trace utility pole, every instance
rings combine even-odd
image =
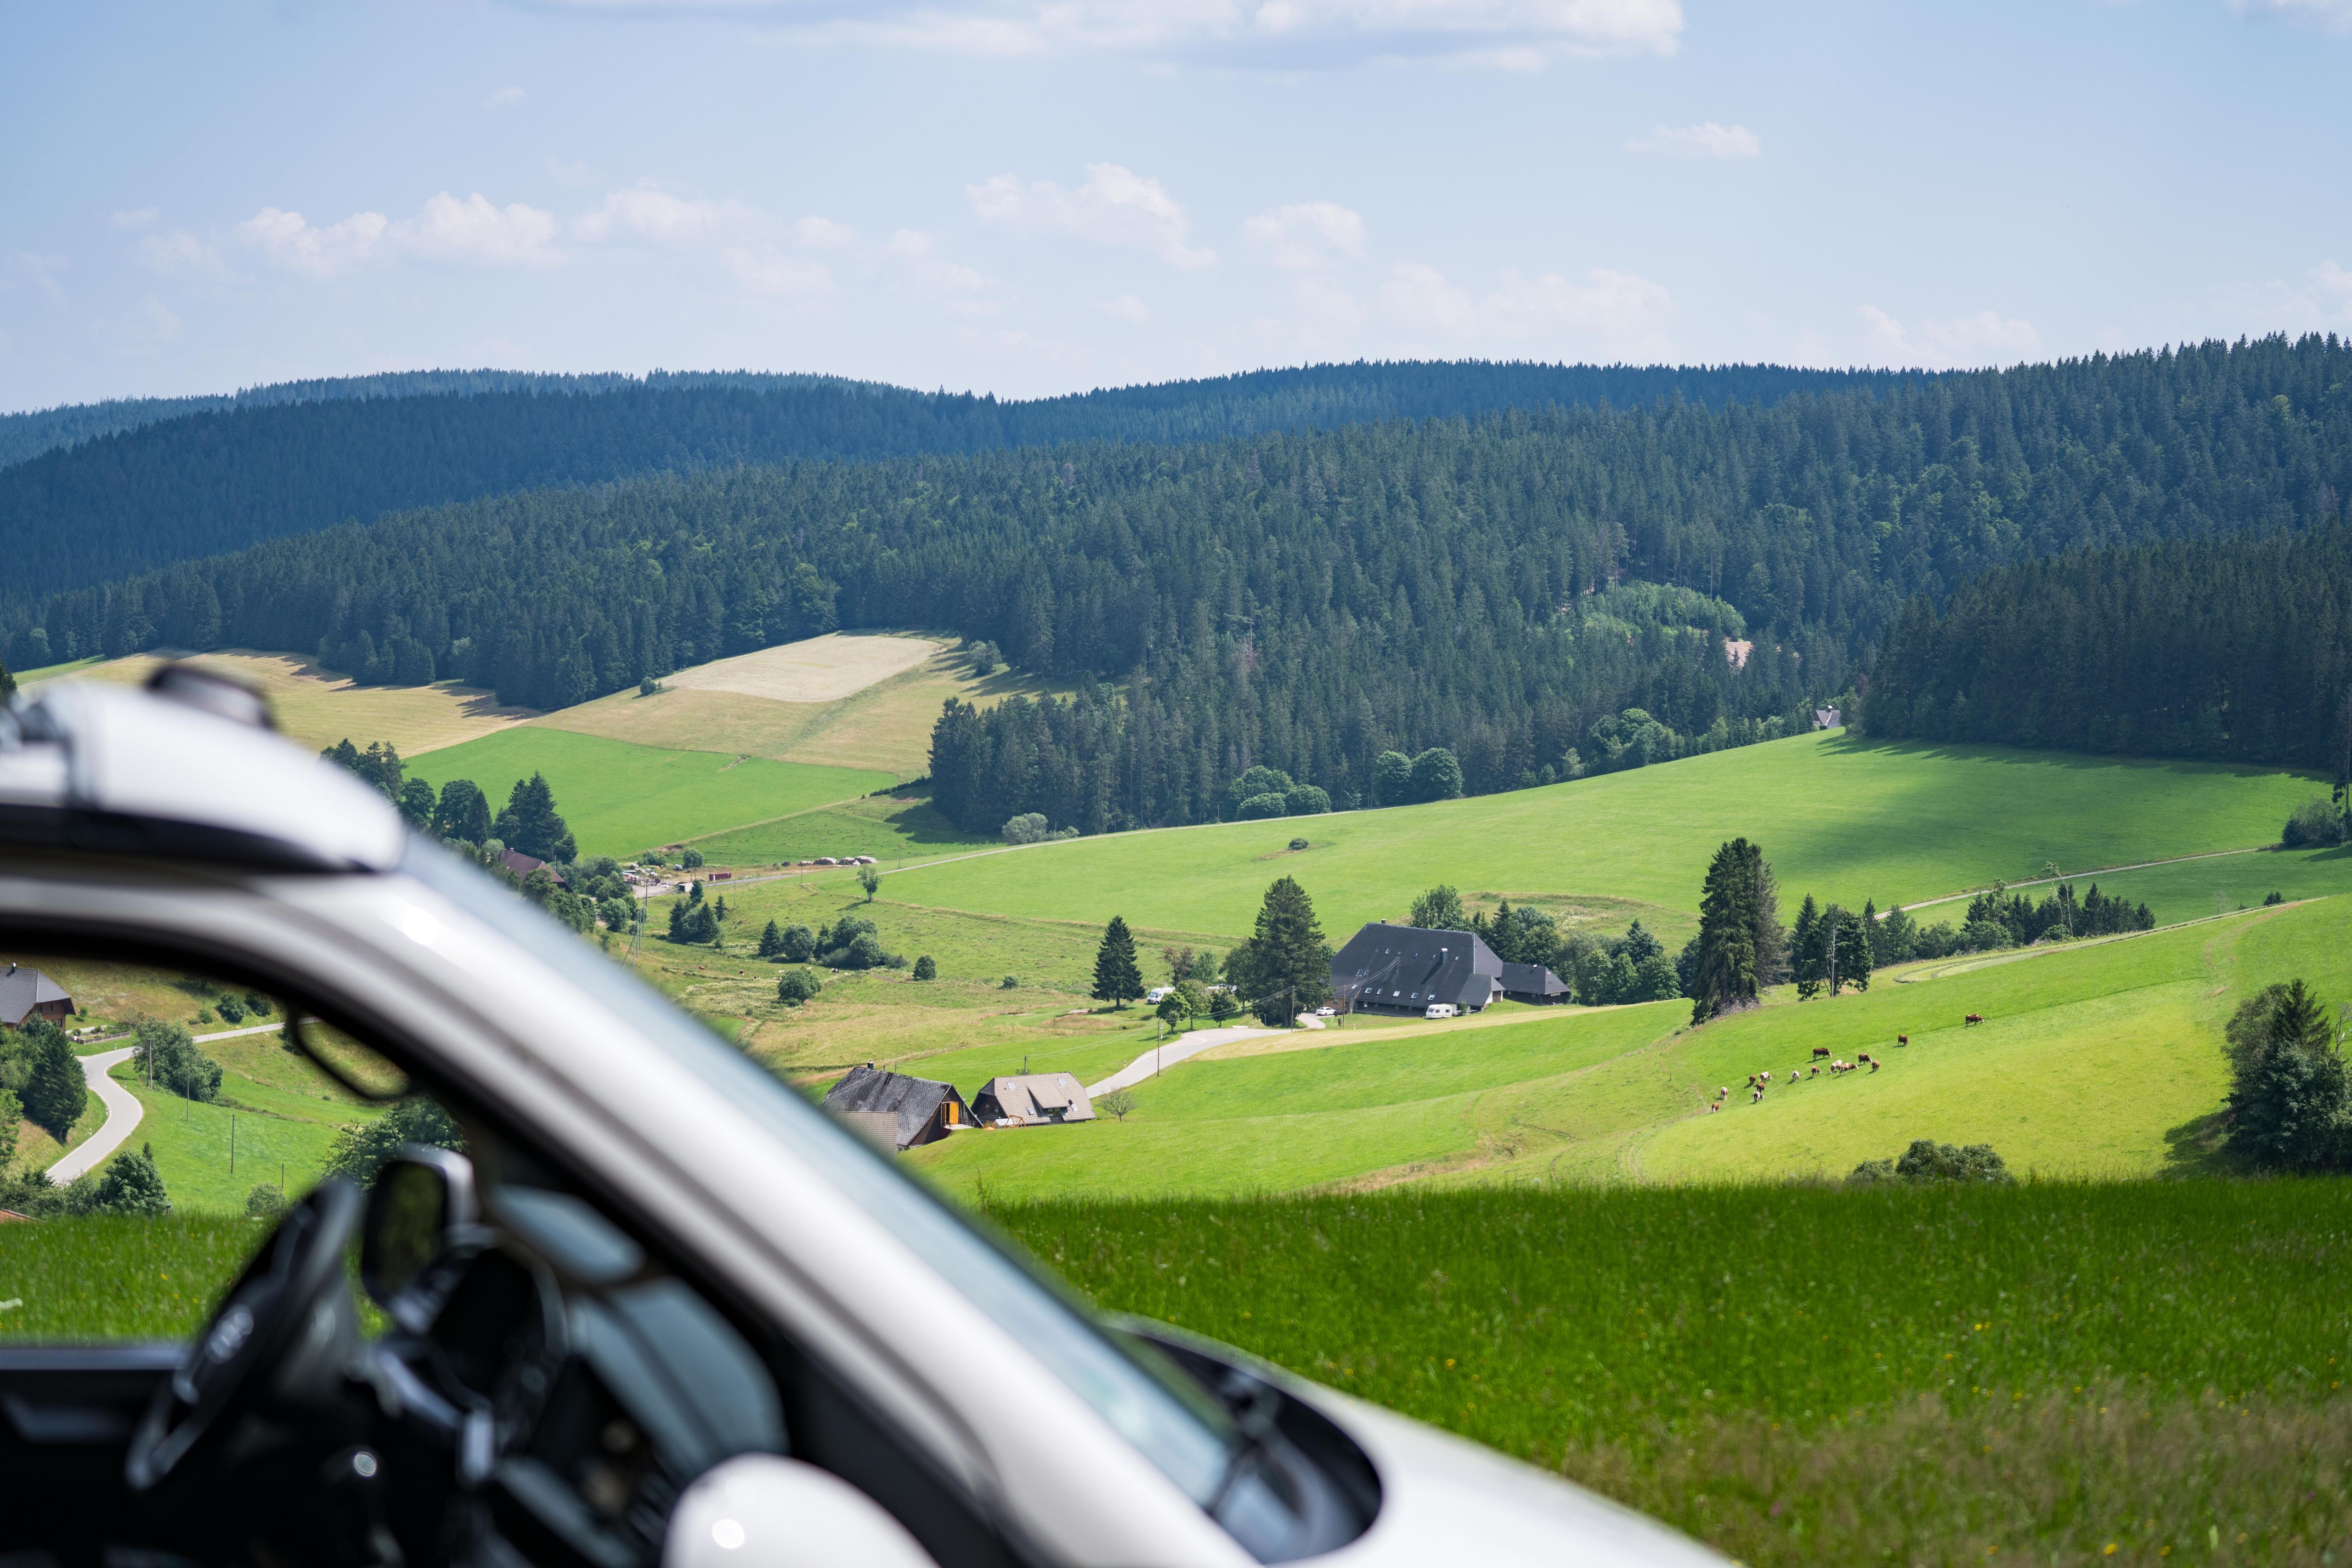
[[[229,1173],[234,1177],[236,1160],[236,1113],[232,1110],[229,1146]]]

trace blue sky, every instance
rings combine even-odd
[[[2352,0],[2034,0],[2034,4],[1730,5],[1697,0],[625,0],[47,5],[0,3],[0,409],[412,367],[799,369],[1019,395],[1359,355],[1979,365],[2268,331],[2352,330]]]

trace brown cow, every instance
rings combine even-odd
[[[1829,1058],[1832,1053],[1829,1047],[1813,1047],[1811,1054],[1814,1058]]]
[[[1964,1021],[1964,1026],[1973,1026],[1982,1022],[1982,1016],[1972,1013],[1965,1015]]]
[[[1904,1034],[1897,1037],[1896,1044],[1900,1047],[1907,1047],[1908,1043],[1907,1034]]]

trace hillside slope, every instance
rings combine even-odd
[[[2018,1172],[2072,1177],[2141,1176],[2204,1167],[2211,1116],[2227,1088],[2219,1028],[2238,998],[2273,980],[2305,977],[2330,1001],[2352,1000],[2352,899],[2327,899],[2148,933],[1888,975],[1868,994],[1799,1004],[1784,987],[1762,1010],[1688,1030],[1685,1004],[1507,1016],[1487,1021],[1285,1038],[1222,1047],[1142,1085],[1125,1121],[959,1136],[908,1157],[950,1187],[983,1186],[991,1198],[1231,1194],[1405,1181],[1748,1181],[1841,1176],[1864,1160],[1898,1155],[1913,1138],[1993,1145]],[[1866,1052],[1887,1061],[1884,1070],[1787,1080],[1791,1068],[1811,1069],[1817,1047],[1850,1061]],[[1750,1073],[1775,1075],[1759,1104],[1742,1088]],[[1706,1106],[1726,1086],[1732,1091],[1719,1113]]]

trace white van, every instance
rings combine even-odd
[[[1155,986],[1146,992],[1142,1000],[1147,1005],[1156,1005],[1175,989],[1171,986]]]
[[[1431,1003],[1425,1010],[1425,1017],[1431,1019],[1450,1019],[1459,1016],[1459,1009],[1455,1005],[1441,1003]]]

